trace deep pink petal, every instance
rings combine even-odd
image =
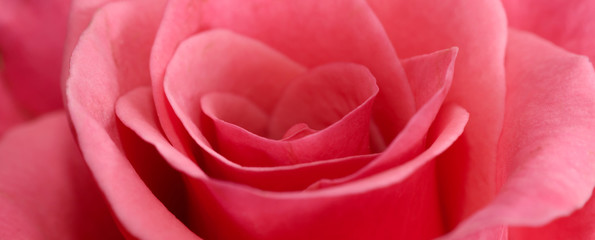
[[[333,237],[344,239],[379,238],[406,238],[410,239],[435,237],[441,234],[441,229],[434,174],[431,159],[448,147],[461,134],[469,115],[461,108],[449,107],[439,116],[431,135],[431,147],[425,152],[402,167],[340,186],[318,190],[289,192],[285,193],[263,191],[245,186],[209,178],[203,175],[192,176],[193,205],[191,227],[205,238],[222,239],[327,239]],[[138,89],[121,99],[121,103],[126,102],[150,106],[151,95],[148,89]],[[142,114],[138,120],[154,119],[152,125],[156,126],[155,112],[146,117],[143,112],[152,108],[134,106],[126,111],[121,104],[121,111],[130,114],[136,112]],[[153,133],[151,139],[162,143],[166,141],[163,135],[154,130],[146,129]],[[345,217],[345,209],[349,209],[349,217]],[[168,144],[160,144],[163,151]],[[345,227],[353,230],[344,231]],[[171,150],[176,150],[170,145]]]
[[[502,0],[503,4],[506,10],[509,24],[512,27],[532,32],[546,39],[567,50],[580,55],[585,55],[589,57],[592,63],[595,62],[595,23],[595,2],[588,0],[580,0],[570,1],[558,0],[550,1],[520,0]]]
[[[506,113],[499,149],[499,155],[506,164],[508,176],[504,185],[494,201],[462,223],[447,239],[460,237],[502,224],[512,226],[540,226],[560,217],[567,216],[584,205],[590,197],[595,183],[595,163],[593,157],[595,146],[595,126],[593,122],[595,115],[595,72],[587,58],[571,54],[529,33],[511,30],[509,34],[506,65],[507,85]]]
[[[172,167],[185,174],[192,177],[204,176],[204,172],[188,157],[184,155],[172,146],[167,140],[164,135],[160,130],[159,122],[155,111],[151,95],[151,87],[140,87],[133,90],[119,98],[116,105],[116,111],[119,119],[128,127],[146,141],[152,144],[167,161]]]
[[[442,182],[452,182],[440,186],[448,186],[447,190],[450,194],[442,196],[449,202],[451,207],[447,209],[447,224],[451,226],[487,203],[495,195],[497,187],[496,164],[496,147],[501,127],[504,107],[505,86],[503,65],[506,39],[506,17],[500,2],[496,0],[478,1],[454,0],[439,1],[425,0],[367,0],[383,24],[400,57],[409,57],[455,46],[460,49],[457,61],[452,88],[446,101],[457,103],[469,111],[472,117],[464,135],[450,151],[454,151],[458,161],[445,160],[448,164],[438,167],[441,172],[443,168],[447,172],[460,169],[469,169],[460,173],[460,180],[453,183],[451,175],[444,178]],[[465,141],[469,146],[464,146]]]
[[[429,238],[441,234],[440,220],[433,167],[429,161],[450,145],[462,132],[468,117],[465,111],[456,107],[448,107],[438,118],[429,140],[433,143],[428,150],[402,167],[398,168],[340,186],[318,190],[289,192],[285,193],[263,191],[229,182],[212,179],[200,174],[194,174],[189,171],[193,200],[191,228],[205,238],[222,239],[327,239],[333,237],[344,239],[379,238]],[[151,95],[148,88],[133,91],[120,100],[118,106],[120,117],[139,120],[133,122],[125,121],[137,127],[143,126],[142,121],[149,121],[148,128],[140,128],[135,131],[149,133],[144,136],[159,148],[162,154],[177,157],[166,152],[177,151],[170,145],[168,151],[166,139],[156,128],[157,122],[155,113],[151,106]],[[345,209],[349,209],[349,217],[345,217]],[[354,231],[343,231],[346,227]],[[280,176],[289,176],[281,172]],[[178,153],[178,157],[185,157]]]
[[[6,133],[0,141],[0,200],[0,239],[118,239],[122,238],[111,215],[110,210],[82,158],[72,136],[66,116],[63,112],[47,114],[34,121],[17,126]]]
[[[63,49],[66,33],[68,14],[70,0],[49,0],[25,1],[1,0],[0,5],[0,42],[0,69],[5,78],[7,88],[17,102],[32,115],[35,115],[61,108],[63,104],[60,90],[60,74]]]
[[[425,139],[429,129],[440,109],[451,85],[454,67],[454,63],[458,50],[454,48],[447,50],[439,51],[431,54],[418,56],[403,61],[403,65],[405,69],[417,101],[421,104],[420,108],[405,127],[402,131],[380,156],[369,164],[352,175],[339,179],[329,181],[325,180],[321,181],[320,186],[325,186],[336,185],[364,177],[370,176],[397,166],[412,159],[420,153],[425,144]]]
[[[342,177],[355,171],[376,157],[376,155],[361,156],[327,161],[310,164],[301,164],[287,167],[269,168],[245,168],[235,165],[225,165],[230,163],[227,159],[214,160],[210,165],[201,167],[218,177],[243,184],[270,190],[301,190],[317,180],[323,178],[331,178]],[[186,156],[171,146],[159,129],[155,111],[151,105],[152,99],[147,88],[139,88],[121,97],[117,104],[118,115],[125,125],[129,127],[145,140],[155,146],[159,152],[169,163],[172,167],[194,178],[207,178],[200,168]]]
[[[400,239],[428,239],[439,236],[442,232],[438,202],[434,166],[431,160],[447,148],[462,132],[469,116],[461,107],[452,106],[446,108],[437,118],[428,150],[403,166],[366,178],[330,188],[282,193],[276,192],[265,192],[217,181],[203,181],[197,188],[201,194],[195,195],[197,226],[205,238],[222,239]]]
[[[316,132],[317,132],[317,130],[311,129],[307,124],[303,123],[299,123],[292,126],[292,127],[288,129],[282,138],[282,140],[287,140],[287,141],[301,138],[312,134]]]
[[[148,159],[146,164],[127,157],[131,155],[151,154],[150,149],[126,148],[130,144],[136,144],[136,140],[128,141],[131,135],[119,130],[114,107],[117,99],[120,95],[136,86],[150,83],[149,76],[149,54],[153,40],[161,15],[163,4],[157,1],[144,1],[140,2],[120,2],[107,5],[96,13],[89,27],[80,38],[71,58],[70,76],[67,81],[66,96],[73,126],[77,134],[79,144],[86,161],[124,230],[133,237],[148,239],[168,239],[189,238],[197,238],[166,206],[177,199],[161,198],[167,190],[163,188],[169,183],[159,181],[170,176],[167,168],[162,170],[163,175],[156,175],[158,159]],[[146,178],[147,174],[154,174],[153,179]],[[176,190],[179,185],[173,185],[169,189]]]
[[[202,109],[213,120],[216,133],[216,144],[218,152],[232,161],[243,166],[278,166],[312,162],[366,154],[370,153],[369,137],[370,120],[373,101],[378,91],[374,78],[365,67],[353,64],[335,63],[316,68],[297,78],[288,86],[273,112],[269,122],[266,114],[248,101],[234,95],[224,94],[210,94],[202,99]],[[302,123],[320,130],[306,137],[289,141],[279,140],[292,126]],[[266,136],[259,136],[249,130],[265,132]],[[247,122],[251,117],[259,117],[258,121]],[[234,112],[234,117],[228,112]]]
[[[0,72],[0,137],[7,130],[11,127],[17,124],[26,120],[27,116],[23,109],[20,107],[18,103],[14,98],[9,89],[7,89],[6,84],[3,77]]]

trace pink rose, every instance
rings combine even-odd
[[[238,0],[173,0],[117,1],[101,0],[20,2],[1,0],[0,47],[4,63],[0,104],[0,239],[111,239],[115,238],[174,239],[590,239],[595,238],[595,198],[591,198],[595,182],[595,73],[589,59],[595,59],[595,3],[587,1],[504,1],[304,0],[300,1]],[[60,95],[65,99],[65,111],[47,113],[60,107]]]

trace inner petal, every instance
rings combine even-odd
[[[266,136],[269,117],[267,113],[248,99],[231,93],[221,93],[218,92],[205,95],[201,100],[201,106],[203,111],[209,116],[215,116],[220,120],[236,125],[238,127],[260,136]]]
[[[213,122],[215,134],[214,144],[219,153],[232,161],[244,166],[270,166],[289,165],[370,153],[369,138],[369,130],[373,100],[378,91],[373,76],[366,68],[358,65],[341,63],[327,65],[314,69],[296,80],[288,88],[271,117],[268,134],[280,140],[263,137],[263,128],[267,123],[267,114],[245,98],[230,93],[212,93],[200,99],[202,110]],[[318,132],[308,127],[313,126],[322,129]]]
[[[297,79],[290,84],[277,104],[275,109],[272,114],[269,129],[270,137],[276,139],[282,138],[287,131],[293,126],[300,123],[306,124],[311,128],[318,130],[323,129],[338,121],[373,95],[378,91],[374,78],[366,68],[353,64],[329,64],[314,70],[307,76]]]
[[[299,123],[292,126],[292,127],[288,129],[282,138],[282,140],[293,140],[301,138],[317,132],[316,130],[310,128],[307,124],[303,123]]]

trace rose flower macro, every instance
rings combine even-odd
[[[0,0],[0,239],[513,239],[595,239],[595,71],[595,1],[477,0],[297,0]]]

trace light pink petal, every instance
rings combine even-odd
[[[559,218],[552,222],[546,225],[537,227],[515,227],[510,229],[510,236],[519,239],[541,239],[546,240],[567,239],[569,238],[581,240],[595,239],[595,224],[593,224],[595,215],[595,195],[592,194],[590,200],[580,209],[572,213],[570,216]]]
[[[73,126],[85,159],[124,230],[133,237],[145,239],[161,239],[198,238],[179,220],[184,220],[183,215],[185,206],[183,196],[183,182],[173,169],[168,168],[153,149],[139,141],[131,132],[127,132],[117,120],[114,111],[116,100],[123,93],[137,86],[150,83],[149,76],[149,55],[152,43],[161,15],[163,4],[157,1],[121,2],[109,4],[99,10],[95,15],[90,25],[81,37],[72,54],[69,77],[66,83],[66,96]],[[145,156],[153,156],[144,162],[140,160]]]
[[[336,63],[320,66],[297,78],[288,86],[273,112],[269,123],[268,116],[262,110],[246,112],[248,109],[259,109],[248,101],[234,95],[224,94],[210,94],[203,98],[202,103],[203,112],[214,121],[217,151],[232,161],[243,166],[280,166],[334,159],[370,153],[369,132],[371,113],[374,98],[378,91],[374,78],[366,68],[355,64]],[[290,141],[279,140],[294,124],[303,123],[320,130],[310,136]],[[259,132],[266,132],[269,137],[257,135],[248,128],[260,128]],[[250,124],[245,121],[256,115],[261,119]],[[232,116],[229,112],[240,115]]]
[[[64,44],[63,57],[61,73],[61,88],[63,96],[66,94],[66,80],[68,79],[72,53],[82,33],[88,26],[97,10],[109,3],[119,1],[117,0],[72,0],[70,8],[70,12],[68,18],[68,25],[65,43]],[[63,101],[67,101],[66,97]]]
[[[184,152],[187,155],[191,155],[190,144],[187,140],[189,138],[180,121],[171,107],[169,101],[166,97],[164,90],[164,80],[166,69],[179,44],[187,38],[196,33],[201,22],[200,19],[202,15],[200,12],[201,1],[195,0],[170,0],[167,3],[160,26],[157,33],[151,54],[150,66],[153,96],[157,110],[157,114],[162,127],[165,134],[172,145]]]
[[[593,160],[595,145],[595,126],[592,121],[595,117],[595,74],[588,58],[571,54],[529,33],[510,30],[509,35],[506,66],[507,84],[506,114],[498,154],[505,163],[508,176],[504,185],[494,201],[462,223],[447,239],[454,239],[498,225],[521,226],[541,226],[560,217],[567,216],[584,205],[590,197],[595,183],[595,164]]]
[[[317,184],[320,186],[327,186],[336,185],[364,177],[370,176],[397,166],[412,159],[420,153],[425,144],[425,139],[429,129],[438,113],[449,90],[452,80],[455,59],[457,55],[458,49],[454,48],[446,50],[440,51],[431,54],[418,56],[403,61],[403,65],[410,81],[411,86],[417,102],[421,104],[420,108],[405,127],[403,130],[379,157],[355,173],[344,178],[332,180],[323,180]]]
[[[469,116],[461,107],[451,106],[445,108],[438,117],[429,139],[430,147],[416,158],[400,167],[391,169],[376,175],[331,188],[291,192],[265,192],[217,181],[203,182],[197,189],[204,192],[195,196],[195,212],[197,227],[205,238],[222,239],[430,239],[443,234],[438,200],[434,167],[432,159],[451,145],[462,132]]]
[[[449,151],[449,156],[457,157],[458,161],[445,160],[448,164],[439,166],[440,175],[446,176],[439,181],[449,184],[441,184],[449,194],[442,196],[452,207],[447,209],[447,225],[451,227],[463,218],[487,203],[495,195],[497,186],[496,165],[496,147],[501,127],[504,107],[505,85],[503,65],[506,39],[506,16],[500,2],[496,0],[478,1],[456,0],[435,1],[429,0],[367,0],[383,24],[399,56],[409,57],[455,46],[460,49],[457,61],[452,88],[446,101],[457,103],[469,111],[472,117],[463,137]],[[458,181],[453,181],[453,175],[448,173],[459,169],[468,169],[468,171],[462,171]]]
[[[592,63],[595,62],[595,17],[595,2],[588,0],[580,0],[570,1],[558,0],[548,1],[524,0],[503,0],[502,2],[506,10],[509,25],[512,27],[532,32],[546,39],[567,50],[581,55],[585,55],[590,58]]]
[[[214,121],[215,128],[216,127],[221,124],[235,128],[240,129],[248,134],[267,137],[268,135],[269,114],[263,110],[257,105],[248,99],[231,93],[217,92],[213,92],[203,96],[200,103],[203,112]],[[216,138],[220,137],[221,132],[217,131]]]
[[[60,75],[62,54],[66,33],[68,14],[70,0],[46,0],[26,1],[0,0],[0,9],[0,69],[5,78],[7,88],[17,102],[32,115],[36,115],[63,107],[60,91]]]
[[[310,70],[307,74],[296,79],[288,87],[277,104],[271,116],[269,127],[270,138],[279,139],[295,124],[304,123],[313,129],[320,130],[326,128],[343,119],[352,111],[359,111],[358,107],[365,105],[372,105],[374,98],[379,90],[376,84],[375,78],[366,67],[357,64],[341,63],[333,63],[319,66]],[[353,130],[344,129],[344,134],[354,134],[368,131],[369,122],[370,116],[362,117],[357,122],[367,121],[361,126],[352,126]]]
[[[169,138],[177,147],[180,136],[184,135],[163,94],[162,83],[166,65],[180,42],[200,29],[219,28],[226,28],[247,36],[255,38],[280,51],[297,61],[307,66],[314,66],[334,61],[355,62],[369,67],[378,80],[381,89],[387,89],[379,95],[378,108],[384,111],[376,111],[375,118],[384,129],[384,140],[390,141],[402,127],[413,112],[411,95],[404,74],[380,24],[363,1],[358,0],[340,1],[239,1],[235,0],[225,1],[173,0],[169,3],[153,50],[152,59],[154,93],[160,119]]]
[[[66,116],[63,112],[47,114],[38,119],[18,126],[5,133],[0,142],[0,239],[120,239],[122,238],[110,214],[110,210],[97,186],[78,150],[71,133]]]
[[[303,67],[297,64],[286,57],[257,41],[223,30],[213,30],[198,34],[186,40],[179,48],[169,65],[164,84],[166,94],[178,116],[181,117],[177,108],[187,110],[186,114],[193,118],[200,116],[200,100],[204,94],[212,92],[230,92],[249,99],[259,106],[266,112],[270,114],[291,80],[305,71]],[[193,119],[198,123],[200,119]],[[181,119],[183,123],[185,119]]]

